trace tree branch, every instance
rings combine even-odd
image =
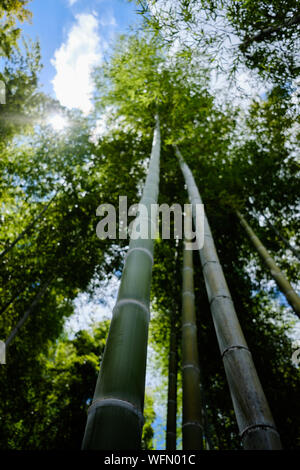
[[[254,35],[247,38],[240,44],[240,47],[244,48],[250,45],[251,43],[256,42],[261,42],[270,35],[279,31],[283,28],[285,27],[286,28],[300,23],[300,15],[297,15],[291,18],[286,18],[282,24],[275,26],[269,27],[260,31]]]

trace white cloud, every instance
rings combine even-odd
[[[85,13],[76,15],[76,22],[72,27],[68,34],[66,42],[62,44],[60,48],[55,51],[54,58],[51,62],[57,71],[52,83],[57,98],[61,104],[69,108],[79,108],[86,114],[90,112],[92,108],[91,96],[93,91],[93,83],[91,79],[91,71],[93,67],[101,62],[103,54],[103,50],[106,46],[105,41],[101,40],[101,48],[100,45],[100,37],[98,33],[98,20],[94,15]]]
[[[68,0],[69,5],[72,6],[79,0]]]
[[[116,20],[112,12],[108,12],[100,18],[100,22],[101,26],[116,26]]]

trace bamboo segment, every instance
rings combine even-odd
[[[171,325],[170,344],[169,366],[168,379],[168,396],[167,415],[166,438],[166,450],[172,451],[176,450],[176,425],[177,403],[177,356],[176,347],[177,345],[175,328],[174,319]]]
[[[201,401],[200,378],[199,361],[197,341],[197,333],[195,309],[194,294],[193,269],[193,251],[184,248],[183,257],[183,276],[182,299],[182,369],[183,391],[183,405],[182,434],[183,450],[201,450],[203,447],[202,406]],[[191,211],[187,207],[186,212],[186,218],[192,219]],[[186,238],[185,243],[190,243]]]
[[[261,385],[249,350],[238,320],[226,281],[220,264],[207,218],[205,215],[204,224],[204,246],[199,252],[210,306],[219,346],[232,399],[238,426],[242,440],[245,449],[263,449],[268,450],[281,449],[280,437],[275,427],[274,421]],[[193,217],[196,204],[203,204],[200,195],[191,171],[185,162],[177,146],[176,151],[185,180],[193,210]]]
[[[241,224],[245,229],[248,236],[251,241],[259,254],[269,269],[273,278],[276,282],[279,288],[284,295],[298,317],[300,318],[300,298],[292,287],[267,250],[256,235],[240,212],[236,211],[237,216],[240,220]]]
[[[148,333],[150,292],[154,245],[150,230],[156,219],[149,217],[148,221],[149,235],[147,239],[138,238],[134,240],[131,238],[123,272],[117,300],[113,313],[111,324],[92,404],[89,409],[85,433],[82,446],[83,449],[106,450],[136,449],[140,447],[143,423],[143,414],[147,345]],[[151,204],[157,203],[159,185],[160,137],[159,119],[157,115],[149,168],[142,197],[140,203],[147,207],[150,215]],[[138,215],[135,222],[140,220]]]

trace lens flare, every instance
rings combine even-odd
[[[56,115],[52,115],[48,118],[47,123],[48,124],[56,131],[62,131],[68,127],[68,120],[63,116],[59,114],[54,114]]]

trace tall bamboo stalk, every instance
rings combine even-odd
[[[253,244],[262,259],[269,269],[272,276],[276,282],[279,288],[284,295],[298,317],[300,318],[300,298],[297,294],[271,256],[265,247],[261,242],[240,212],[236,209],[236,213],[249,238]]]
[[[117,301],[113,311],[113,315],[107,341],[92,403],[89,409],[85,433],[82,446],[83,449],[136,449],[140,447],[143,423],[143,415],[145,380],[147,345],[148,333],[150,293],[154,246],[154,240],[150,236],[146,239],[139,238],[135,240],[131,238],[119,289]],[[140,203],[147,207],[149,215],[151,204],[157,204],[159,186],[160,135],[159,119],[157,115],[149,168],[142,197]],[[152,225],[156,225],[156,215],[148,218],[149,232]],[[136,220],[140,220],[139,214]]]
[[[285,243],[286,247],[291,250],[295,257],[300,261],[300,254],[299,250],[298,250],[290,244],[290,243],[279,231],[270,221],[265,215],[265,217],[267,223],[281,240]]]
[[[275,426],[274,421],[256,371],[251,354],[240,326],[230,294],[216,250],[207,218],[205,215],[204,220],[204,246],[199,251],[210,306],[219,346],[227,378],[242,442],[245,449],[281,449],[280,438]],[[196,204],[203,204],[196,184],[190,169],[184,161],[179,149],[175,149],[186,184],[194,215]]]
[[[5,249],[0,253],[0,258],[4,257],[7,253],[9,253],[16,244],[26,235],[47,210],[50,206],[56,197],[58,192],[58,190],[53,197],[52,197],[48,203],[39,213],[27,227],[23,230],[19,236],[17,236],[15,240]]]
[[[19,296],[21,294],[26,290],[26,287],[24,287],[22,288],[16,292],[16,293],[4,306],[1,310],[0,313],[1,316],[8,308]]]
[[[15,328],[13,329],[8,337],[5,342],[6,347],[8,347],[15,337],[20,329],[26,321],[30,314],[34,309],[41,299],[45,293],[50,284],[53,279],[53,275],[45,281],[38,293],[31,304],[17,324]]]
[[[203,435],[202,412],[199,360],[197,340],[197,332],[195,308],[194,291],[193,251],[186,249],[186,244],[190,243],[190,239],[186,238],[184,243],[183,258],[183,268],[182,275],[183,279],[182,294],[182,370],[183,392],[183,407],[182,430],[182,436],[183,450],[201,450],[203,447]],[[191,210],[187,207],[185,216],[191,227],[192,221],[192,217]]]
[[[175,316],[174,314],[171,322],[170,343],[169,359],[168,382],[168,392],[167,415],[166,438],[166,450],[172,451],[176,450],[176,426],[177,404],[177,342],[176,333]]]

